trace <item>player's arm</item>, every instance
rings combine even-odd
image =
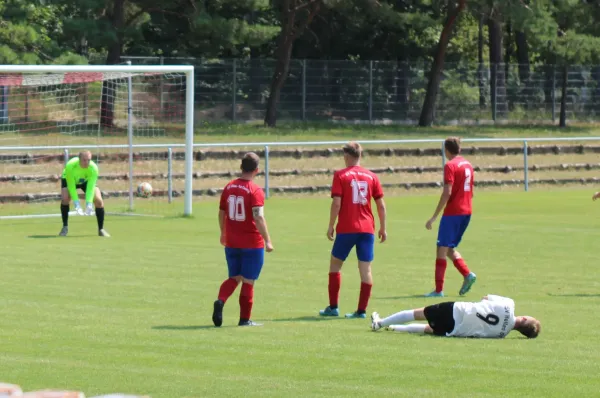
[[[218,219],[221,237],[225,235],[225,224],[226,214],[225,210],[219,209],[218,215]]]
[[[327,236],[332,241],[334,237],[334,227],[341,208],[341,196],[334,196],[331,203],[330,210],[330,216]]]
[[[67,164],[65,167],[65,178],[67,182],[67,188],[70,196],[74,203],[79,201],[78,195],[77,193],[74,172],[74,164]]]
[[[252,208],[253,217],[257,228],[262,237],[265,242],[265,246],[267,251],[269,252],[273,250],[271,240],[268,229],[266,220],[264,216],[264,206],[257,206]]]
[[[224,247],[226,243],[225,235],[226,233],[225,220],[226,222],[226,206],[225,191],[224,189],[221,195],[219,206],[218,220],[220,231],[220,242]]]
[[[452,189],[452,184],[444,184],[443,190],[441,195],[437,206],[432,217],[431,218],[432,221],[435,221],[441,212],[442,212],[446,205],[451,195]]]
[[[89,172],[87,180],[86,193],[85,197],[86,201],[86,204],[90,204],[94,201],[95,191],[99,174],[99,170],[96,164],[92,164],[91,161],[88,168]]]
[[[334,240],[334,227],[340,211],[341,209],[341,200],[343,192],[341,180],[339,174],[335,173],[333,178],[331,192],[332,202],[330,208],[330,215],[327,234],[329,240]]]
[[[373,197],[375,201],[380,224],[378,235],[379,236],[381,244],[387,240],[386,217],[387,214],[385,202],[383,198],[384,194],[383,189],[379,180],[376,176],[374,181],[375,181],[373,189]]]

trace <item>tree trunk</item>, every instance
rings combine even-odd
[[[510,62],[512,55],[512,25],[509,21],[506,25],[506,38],[505,47],[504,62],[505,76],[507,80],[510,72],[509,67],[510,69]]]
[[[280,97],[281,89],[288,75],[291,55],[293,46],[293,40],[291,38],[284,39],[282,44],[279,47],[275,68],[270,88],[270,93],[268,98],[265,118],[264,122],[265,126],[272,127],[276,127],[277,113],[277,105]]]
[[[526,32],[518,31],[515,34],[516,54],[518,66],[518,71],[520,83],[522,88],[521,93],[526,110],[531,102],[533,91],[530,85],[530,63]]]
[[[479,105],[481,109],[484,109],[486,105],[485,87],[484,80],[484,68],[483,49],[484,45],[483,26],[485,18],[482,14],[479,19],[478,34],[478,74],[479,96]]]
[[[451,38],[452,31],[456,23],[456,19],[465,7],[466,0],[459,0],[458,5],[454,8],[449,8],[447,18],[441,33],[437,49],[431,68],[425,97],[419,121],[419,126],[427,127],[432,125],[434,118],[434,110],[442,75],[447,47]]]
[[[564,128],[566,125],[566,110],[567,102],[566,104],[567,99],[568,79],[568,66],[565,64],[562,68],[562,81],[561,96],[560,115],[559,126]]]
[[[291,56],[294,42],[298,37],[311,22],[320,9],[322,0],[307,0],[303,3],[298,0],[286,0],[282,2],[282,30],[278,42],[278,46],[276,58],[276,63],[270,87],[270,92],[267,104],[264,125],[270,127],[275,127],[277,118],[277,105],[280,97],[281,91],[287,77],[289,70]],[[298,12],[303,9],[308,9],[308,14],[305,20],[296,25],[296,17]]]
[[[109,48],[106,61],[106,65],[115,65],[119,63],[122,51],[122,31],[124,24],[124,6],[125,0],[115,0],[112,13],[112,26],[116,34],[116,40]],[[114,127],[114,106],[116,95],[116,85],[113,81],[103,80],[101,99],[100,120],[100,124],[104,127]]]
[[[494,19],[488,19],[489,39],[489,54],[491,70],[490,80],[492,111],[494,120],[499,116],[504,117],[507,111],[506,102],[506,89],[504,69],[502,67],[502,30],[501,23]]]

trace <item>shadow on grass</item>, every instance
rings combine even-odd
[[[212,325],[161,325],[159,326],[153,326],[152,329],[157,330],[173,330],[188,331],[193,330],[212,329],[216,329],[216,327]]]
[[[417,295],[410,295],[400,296],[380,297],[371,297],[371,300],[394,300],[401,299],[420,298],[426,298],[425,295],[421,294]],[[439,297],[442,298],[444,297]]]
[[[322,316],[317,315],[313,316],[304,316],[298,317],[273,319],[269,320],[263,320],[266,322],[312,322],[331,321],[336,320],[345,319],[343,315],[336,317]]]
[[[81,235],[69,236],[49,235],[29,235],[28,238],[35,239],[44,239],[59,238],[63,239],[78,238],[92,237],[96,237],[98,235]]]
[[[556,297],[600,297],[600,293],[598,294],[556,294],[548,293],[549,296]]]

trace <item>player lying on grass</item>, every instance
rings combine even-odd
[[[223,190],[220,201],[218,217],[221,234],[220,241],[225,248],[225,253],[228,269],[228,278],[221,284],[218,295],[218,299],[214,302],[212,319],[215,326],[220,327],[223,321],[223,308],[227,300],[235,291],[241,280],[242,284],[239,298],[240,314],[238,326],[261,326],[251,320],[251,313],[253,305],[254,285],[260,274],[264,263],[264,251],[271,252],[273,248],[264,215],[264,192],[253,180],[258,172],[259,158],[255,153],[249,152],[243,158],[241,164],[242,173],[240,178],[230,181]]]
[[[452,260],[455,267],[463,277],[463,284],[458,294],[463,295],[469,291],[476,280],[476,275],[470,270],[460,254],[456,249],[461,241],[471,219],[474,175],[472,164],[460,155],[461,150],[460,139],[456,137],[449,137],[444,141],[445,155],[448,161],[444,167],[444,184],[443,191],[433,215],[426,223],[426,229],[431,230],[432,226],[443,209],[443,215],[440,221],[437,240],[437,246],[435,268],[435,290],[427,294],[426,297],[444,297],[443,288],[448,258]]]
[[[479,302],[444,302],[422,308],[402,311],[382,319],[376,311],[371,316],[371,327],[374,332],[384,328],[392,331],[409,333],[430,334],[439,336],[456,337],[503,338],[512,330],[516,330],[528,338],[536,338],[540,332],[541,324],[537,319],[527,316],[514,316],[515,305],[513,299],[495,295],[487,295]],[[429,323],[408,323],[413,321],[426,321]]]
[[[72,199],[75,206],[75,210],[78,215],[91,215],[93,211],[92,202],[95,207],[95,214],[97,219],[98,231],[99,236],[106,237],[110,236],[104,228],[104,214],[105,216],[104,203],[100,189],[96,185],[99,174],[98,166],[91,159],[91,152],[87,151],[82,151],[79,156],[73,158],[67,162],[63,170],[61,182],[61,213],[63,226],[59,234],[61,236],[67,236],[68,230],[69,204]],[[85,195],[86,208],[85,212],[81,207],[77,191],[77,189],[81,189]]]
[[[378,234],[381,244],[387,240],[386,223],[386,212],[383,189],[377,176],[370,171],[360,166],[362,147],[357,143],[351,142],[343,147],[345,167],[334,174],[331,192],[332,200],[329,225],[327,233],[328,240],[333,241],[336,234],[331,254],[330,261],[328,286],[329,306],[319,312],[321,316],[339,316],[338,303],[341,281],[341,268],[351,250],[355,247],[358,260],[358,266],[361,279],[361,286],[357,310],[352,313],[346,314],[346,318],[366,318],[366,310],[370,296],[373,282],[371,271],[371,263],[374,257],[375,225],[371,204],[373,199],[377,207],[380,225]]]

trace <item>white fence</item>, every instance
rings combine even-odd
[[[263,142],[197,143],[193,145],[195,149],[244,148],[256,148],[264,153],[264,187],[266,196],[270,197],[270,152],[273,148],[290,147],[298,148],[332,146],[339,148],[348,141],[318,141],[294,142],[285,141],[281,142]],[[529,148],[532,143],[553,143],[566,142],[571,143],[580,142],[600,141],[600,137],[546,137],[542,138],[466,138],[461,141],[465,143],[483,144],[498,143],[512,143],[513,155],[517,147],[523,156],[523,184],[525,192],[529,190],[529,173],[531,169],[529,165]],[[0,147],[0,152],[50,150],[64,151],[65,161],[69,156],[69,151],[84,149],[92,150],[111,149],[129,149],[129,145],[88,145],[84,146],[74,145],[66,146],[10,146]],[[384,146],[426,144],[434,144],[440,148],[440,164],[442,168],[446,161],[443,148],[444,139],[404,139],[402,140],[358,140],[366,149],[373,145]],[[172,144],[143,144],[133,145],[133,150],[167,148],[167,161],[168,197],[170,203],[173,197],[173,149],[185,149],[186,145],[182,143],[174,143]],[[520,144],[515,147],[515,143]]]

